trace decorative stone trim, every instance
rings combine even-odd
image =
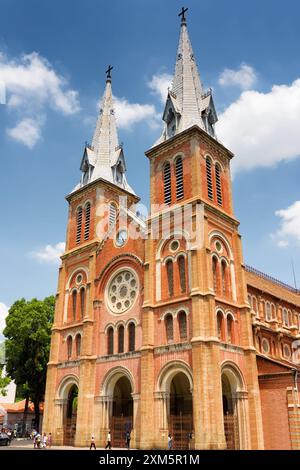
[[[177,344],[172,344],[164,346],[162,346],[154,348],[154,354],[156,355],[160,355],[165,354],[171,352],[177,352],[181,351],[190,350],[192,349],[192,345],[189,343],[175,343]]]
[[[100,363],[111,362],[134,358],[140,357],[141,355],[140,351],[132,351],[134,352],[129,352],[117,354],[102,356],[97,357],[96,362],[96,363]]]

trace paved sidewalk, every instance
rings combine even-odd
[[[61,446],[52,446],[50,450],[49,448],[43,449],[34,449],[33,445],[33,441],[30,439],[22,439],[18,438],[13,440],[12,441],[10,446],[0,446],[0,452],[3,450],[29,450],[40,451],[63,450],[70,450],[74,451],[79,450],[88,450],[89,452],[89,447],[83,447]],[[126,449],[122,448],[114,448],[111,450],[119,450],[126,451]],[[99,450],[104,450],[104,448],[100,447],[96,449]],[[131,449],[129,450],[133,450],[135,449]]]

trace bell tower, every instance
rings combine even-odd
[[[187,29],[186,9],[182,9],[180,35],[172,85],[169,89],[163,114],[163,130],[160,137],[146,154],[150,163],[150,194],[151,208],[145,254],[145,279],[141,381],[141,398],[145,404],[141,411],[141,446],[145,448],[159,444],[172,425],[179,420],[179,414],[186,416],[181,424],[192,430],[194,447],[198,449],[220,449],[228,447],[228,417],[225,411],[227,370],[238,360],[240,369],[236,373],[241,385],[236,395],[232,421],[241,449],[263,447],[262,429],[255,349],[253,345],[251,318],[247,298],[241,240],[238,230],[239,223],[234,215],[231,189],[230,162],[234,155],[217,140],[214,124],[218,121],[211,90],[204,91]],[[192,405],[185,406],[179,411],[170,405],[178,375],[189,377]],[[178,361],[178,372],[170,383],[164,385],[163,373],[171,359]],[[150,384],[157,393],[157,407],[151,399]],[[158,429],[161,433],[160,439],[151,434],[151,429]],[[185,316],[186,330],[183,334],[182,312]],[[163,370],[158,372],[163,363]]]

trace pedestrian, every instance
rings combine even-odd
[[[128,430],[126,433],[126,446],[128,451],[130,447],[130,442],[131,438],[130,433]]]
[[[41,447],[41,436],[38,432],[35,437],[36,447],[39,448]]]
[[[42,447],[45,448],[47,447],[47,436],[45,432],[44,433],[42,439]]]
[[[94,435],[92,435],[91,440],[90,447],[90,451],[92,448],[96,450],[95,440]]]
[[[105,449],[107,449],[107,447],[110,451],[111,447],[111,432],[110,429],[107,435],[107,443]]]
[[[53,434],[49,433],[47,443],[48,448],[50,449],[52,445],[52,435]]]
[[[34,449],[38,448],[37,447],[37,442],[36,437],[37,439],[37,434],[34,430],[33,437],[33,441]]]
[[[168,436],[168,449],[171,450],[173,446],[173,436],[172,438],[171,433],[169,433]]]
[[[191,441],[193,437],[192,432],[189,432],[188,437],[188,447],[189,451],[191,447]]]

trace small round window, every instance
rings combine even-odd
[[[270,352],[270,348],[269,341],[267,339],[263,339],[262,342],[262,347],[263,353],[268,354]]]
[[[179,242],[176,240],[175,240],[171,242],[170,246],[170,250],[173,252],[177,251],[179,247]]]
[[[220,252],[222,251],[222,243],[221,245],[220,241],[216,241],[215,246],[217,251]]]
[[[76,277],[76,284],[78,285],[82,283],[83,278],[82,274],[78,274]]]

